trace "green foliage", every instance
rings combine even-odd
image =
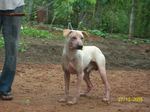
[[[106,37],[107,34],[106,33],[99,30],[89,30],[90,33],[98,36],[105,37]]]
[[[57,25],[59,24],[64,25],[67,27],[68,23],[68,21],[71,21],[72,25],[74,28],[85,29],[104,29],[105,32],[112,33],[121,33],[126,34],[128,33],[129,25],[129,21],[131,9],[132,6],[131,3],[132,0],[43,0],[25,0],[26,4],[25,8],[25,12],[30,15],[31,20],[36,20],[36,12],[39,8],[40,7],[44,7],[48,12],[49,13],[48,22],[49,23]],[[135,36],[138,37],[146,38],[150,38],[150,9],[150,0],[137,0],[136,4],[135,31]],[[24,19],[27,20],[29,19]]]
[[[113,33],[111,32],[116,33],[120,33],[118,32],[127,33],[128,31],[128,21],[129,21],[128,17],[123,10],[116,11],[116,12],[108,10],[109,11],[103,11],[106,12],[102,14],[104,15],[102,19],[103,22],[102,27],[108,32]]]
[[[141,0],[137,2],[136,13],[136,17],[135,24],[136,22],[135,27],[135,36],[141,37],[144,38],[150,38],[150,0]]]
[[[28,47],[27,48],[27,43],[21,42],[19,42],[19,52],[25,52],[26,51]]]
[[[52,39],[53,37],[53,36],[49,31],[45,30],[40,30],[30,27],[25,27],[27,26],[23,27],[22,28],[21,33],[22,35],[36,38],[43,38]]]
[[[96,4],[96,0],[87,0],[87,2],[89,2],[91,4]]]
[[[73,13],[72,6],[72,4],[77,0],[59,0],[55,2],[54,5],[55,9],[54,10],[54,16],[56,16],[56,18],[60,18],[61,20],[61,18],[66,19],[68,19],[71,13],[72,14]]]
[[[58,0],[56,1],[55,1],[53,6],[55,7],[54,12],[54,16],[56,16],[57,20],[59,18],[60,19],[64,19],[69,20],[71,15],[74,15],[74,9],[73,11],[74,5],[75,7],[77,3],[78,7],[78,8],[82,8],[84,11],[85,7],[87,7],[88,4],[92,5],[96,3],[96,0]]]
[[[111,34],[107,35],[107,38],[115,39],[123,41],[126,43],[130,43],[135,45],[142,44],[150,44],[150,39],[142,39],[140,38],[128,39],[128,35],[124,34]]]
[[[4,41],[2,36],[0,36],[0,48],[3,48],[4,46]]]
[[[55,40],[63,40],[63,36],[59,36],[58,34],[52,34],[51,31],[38,29],[32,27],[26,26],[25,26],[21,28],[21,34],[26,37],[35,38],[40,38],[42,41],[42,39]],[[55,28],[54,26],[53,30],[63,30],[60,28]]]
[[[124,43],[125,42],[131,43],[135,45],[142,44],[150,44],[150,40],[149,39],[145,39],[135,38],[134,39],[130,40],[132,39],[124,39]]]
[[[113,33],[128,33],[129,17],[129,6],[130,2],[129,1],[131,0],[122,1],[124,0],[112,0],[108,2],[103,6],[102,5],[101,18],[102,21],[100,27],[104,29],[106,32]]]
[[[112,33],[114,34],[110,34],[106,37],[111,38],[121,40],[125,40],[123,39],[127,40],[128,39],[128,35],[124,34],[122,34],[116,33],[118,34]]]
[[[19,42],[19,52],[25,52],[27,49],[27,44],[23,43],[24,42]],[[4,48],[4,40],[2,36],[0,36],[0,49],[3,48]]]

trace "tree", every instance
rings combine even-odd
[[[69,22],[71,22],[74,28],[85,29],[93,29],[102,30],[109,33],[119,33],[128,34],[129,38],[138,37],[145,38],[150,38],[150,30],[149,32],[150,26],[150,0],[43,0],[25,0],[26,4],[25,10],[28,15],[30,16],[24,20],[32,21],[36,20],[36,13],[38,12],[39,6],[43,8],[44,9],[46,9],[49,15],[49,19],[48,23],[59,25],[67,26]]]
[[[131,12],[130,17],[129,31],[129,37],[128,38],[130,39],[134,37],[134,31],[135,27],[134,29],[135,23],[135,4],[136,0],[132,0]]]

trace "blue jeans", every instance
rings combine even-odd
[[[5,50],[5,59],[1,75],[0,76],[0,92],[9,92],[11,91],[11,87],[15,76],[16,68],[17,59],[18,45],[18,40],[20,28],[20,23],[21,17],[15,16],[8,16],[0,15],[0,32],[2,29],[3,38],[4,36]],[[19,7],[14,10],[6,10],[4,11],[0,10],[0,13],[17,13],[22,12],[23,6]]]

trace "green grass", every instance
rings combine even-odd
[[[34,28],[30,27],[22,27],[21,32],[22,35],[25,36],[33,37],[38,38],[46,38],[50,39],[54,36],[52,34],[47,31],[43,30],[38,30]]]
[[[109,39],[110,38],[111,39],[115,39],[123,41],[127,43],[136,44],[134,45],[141,44],[150,44],[150,39],[144,39],[138,38],[128,39],[128,35],[126,34],[118,34],[120,33],[114,34],[109,34],[104,32],[100,30],[88,30],[88,32],[94,35]]]
[[[26,37],[27,38],[38,38],[42,40],[40,41],[42,41],[46,39],[51,40],[63,40],[64,38],[64,37],[59,35],[55,35],[46,30],[39,30],[35,28],[24,26],[25,27],[21,27],[21,35]],[[26,43],[22,41],[20,41],[19,44],[19,52],[25,52],[27,49],[28,43]],[[0,37],[0,48],[3,48],[4,46],[4,40],[1,34]]]
[[[122,34],[116,33],[118,34],[109,34],[108,33],[107,38],[119,39],[120,40],[128,39],[128,35],[124,34]]]
[[[23,42],[19,42],[19,52],[25,52],[26,51],[28,47],[27,48],[28,44]]]
[[[123,41],[126,42],[131,43],[136,45],[139,44],[150,44],[150,39],[144,39],[137,38],[133,39],[128,39]]]
[[[57,35],[52,34],[50,31],[46,30],[41,30],[34,28],[25,26],[21,28],[21,33],[23,36],[37,38],[43,39],[56,40],[60,40],[63,38]]]
[[[41,30],[31,27],[25,26],[21,28],[21,35],[27,38],[38,38],[42,40],[40,41],[45,40],[62,40],[65,38],[61,35],[53,32],[51,32],[47,30]],[[94,35],[102,37],[109,39],[109,38],[112,39],[118,39],[123,41],[127,43],[136,44],[134,45],[141,44],[150,44],[150,39],[145,39],[135,38],[131,40],[132,39],[128,39],[128,35],[122,34],[108,34],[102,31],[98,30],[88,30],[88,32]],[[27,49],[27,45],[28,47],[27,43],[26,43],[22,41],[20,41],[19,44],[19,51],[21,52],[25,52]],[[3,48],[4,46],[4,41],[2,35],[0,35],[0,48]]]
[[[2,36],[0,36],[0,48],[3,48],[4,46],[4,41]]]
[[[95,30],[97,29],[93,30],[88,30],[88,32],[94,35],[102,37],[106,37],[107,33],[104,32],[100,30]]]
[[[150,39],[146,39],[138,38],[128,39],[128,35],[126,34],[110,34],[106,37],[109,38],[125,41],[123,42],[134,44],[136,45],[141,44],[150,44]]]
[[[23,42],[19,42],[19,52],[25,52],[27,49],[27,44]],[[0,49],[3,48],[4,48],[4,40],[2,36],[0,34]]]

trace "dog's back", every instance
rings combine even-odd
[[[78,55],[81,55],[83,60],[83,65],[85,69],[89,64],[89,63],[93,62],[97,62],[95,63],[103,66],[105,66],[105,58],[103,54],[99,48],[95,46],[84,46],[82,50],[78,50]]]

